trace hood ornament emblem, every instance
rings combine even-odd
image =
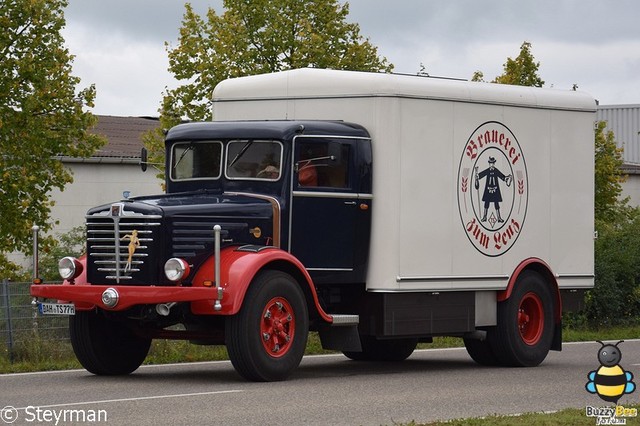
[[[137,248],[140,247],[140,241],[138,237],[138,231],[134,229],[131,234],[127,234],[122,237],[120,241],[129,240],[128,249],[128,259],[124,269],[125,273],[131,270],[132,262],[133,257]]]

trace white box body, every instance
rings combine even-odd
[[[593,287],[594,189],[594,126],[596,103],[589,95],[578,92],[396,75],[312,69],[301,69],[222,81],[214,90],[213,107],[214,120],[342,120],[363,125],[372,136],[373,158],[373,192],[371,242],[366,285],[368,291],[493,291],[506,289],[509,279],[523,263],[534,257],[545,262],[556,277],[560,289],[584,289]]]

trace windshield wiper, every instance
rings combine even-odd
[[[245,153],[248,149],[253,143],[255,141],[251,140],[250,139],[243,147],[233,159],[228,166],[228,168],[232,167]]]
[[[180,163],[186,155],[186,154],[192,150],[193,150],[194,146],[193,144],[190,144],[183,152],[180,156],[176,163],[174,164],[173,169],[175,170]]]

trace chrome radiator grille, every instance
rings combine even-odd
[[[89,267],[88,274],[91,282],[109,282],[122,283],[149,280],[154,273],[149,266],[149,257],[153,255],[154,250],[153,246],[158,237],[158,230],[161,224],[162,215],[147,215],[130,211],[124,209],[124,204],[119,203],[111,206],[110,210],[96,213],[87,216],[87,246]]]

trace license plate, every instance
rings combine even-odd
[[[38,309],[41,314],[46,315],[75,315],[75,304],[42,303],[38,303]]]

